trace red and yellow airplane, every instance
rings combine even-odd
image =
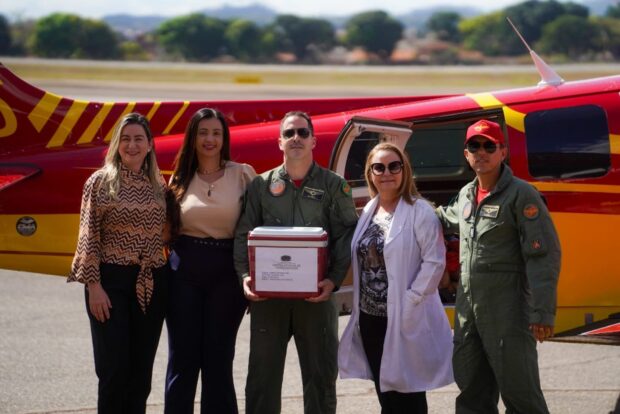
[[[604,332],[601,341],[620,342],[620,242],[614,231],[620,231],[620,76],[565,83],[553,73],[543,74],[543,82],[536,87],[486,93],[445,96],[334,99],[199,102],[138,102],[106,103],[75,100],[44,91],[25,82],[0,63],[0,268],[61,275],[67,275],[76,244],[82,186],[87,177],[101,166],[113,126],[126,113],[136,111],[149,117],[156,140],[157,156],[163,173],[169,175],[187,122],[196,109],[207,106],[217,108],[225,114],[231,125],[232,159],[253,165],[259,173],[280,164],[282,155],[276,144],[280,117],[289,110],[303,110],[312,114],[318,143],[314,153],[317,161],[347,178],[359,207],[369,198],[362,174],[367,151],[379,142],[390,141],[405,149],[411,158],[420,192],[437,204],[446,204],[473,175],[462,154],[466,127],[483,117],[501,123],[509,144],[509,163],[515,174],[533,184],[544,194],[560,235],[563,259],[558,294],[557,332]]]

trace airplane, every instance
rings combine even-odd
[[[463,157],[463,141],[467,127],[483,117],[501,124],[509,146],[509,164],[516,175],[531,183],[544,195],[560,237],[563,254],[558,296],[555,340],[620,344],[620,267],[615,256],[620,250],[620,238],[613,232],[620,228],[620,75],[566,83],[530,50],[542,79],[538,86],[484,93],[427,96],[194,102],[90,102],[59,96],[30,85],[0,63],[0,268],[67,276],[76,245],[82,185],[91,173],[101,167],[114,124],[128,112],[141,112],[150,120],[160,167],[167,180],[189,118],[200,107],[215,107],[225,114],[231,128],[231,154],[234,161],[249,163],[260,173],[280,164],[282,157],[277,145],[280,118],[290,110],[304,110],[312,116],[317,140],[314,159],[347,179],[357,206],[361,208],[369,198],[362,171],[367,153],[378,142],[391,142],[404,149],[411,159],[418,187],[422,194],[437,205],[447,204],[474,175]],[[344,313],[351,309],[350,277],[337,296]],[[453,304],[445,303],[446,313],[453,320]]]

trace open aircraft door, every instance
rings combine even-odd
[[[369,199],[369,195],[364,176],[364,168],[367,155],[376,144],[384,142],[390,142],[403,150],[412,133],[412,123],[408,122],[392,121],[359,117],[353,117],[347,122],[336,141],[329,162],[329,168],[345,178],[351,187],[355,204],[359,212]],[[352,276],[350,269],[340,289],[335,296],[341,314],[347,314],[351,312],[353,296],[352,291]]]

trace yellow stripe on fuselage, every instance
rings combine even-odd
[[[37,131],[37,132],[41,132],[41,131],[49,119],[51,115],[55,110],[63,97],[47,92],[45,94],[30,113],[28,117],[30,121]]]
[[[30,214],[12,215],[0,214],[0,268],[5,268],[43,273],[67,275],[70,267],[71,260],[76,248],[79,220],[79,214]],[[18,233],[16,227],[18,220],[25,216],[32,217],[36,222],[37,228],[34,234],[27,236],[23,236]]]
[[[75,125],[89,104],[85,101],[74,100],[72,104],[53,136],[47,145],[47,148],[59,147],[63,145]]]
[[[613,154],[620,155],[620,135],[612,134],[611,133],[609,137],[610,139],[610,152]]]
[[[596,193],[603,193],[616,194],[620,193],[620,185],[608,185],[586,184],[563,183],[555,182],[544,182],[536,181],[529,183],[535,186],[539,190],[545,192],[573,192]]]
[[[113,107],[114,103],[110,102],[105,102],[102,106],[87,128],[77,142],[78,145],[83,144],[89,143],[93,141],[96,135],[97,131],[99,131],[104,120],[107,116]]]
[[[500,101],[491,93],[479,93],[477,94],[468,94],[466,95],[476,102],[482,109],[495,109],[502,108],[506,124],[511,127],[521,132],[525,132],[524,122],[525,114],[517,111],[505,105]]]
[[[106,136],[104,140],[107,144],[111,141],[113,132],[118,121],[119,121],[126,115],[132,111],[136,104],[135,102],[131,102],[126,105],[126,106],[123,111],[118,117],[113,126],[106,135]]]
[[[189,105],[189,101],[184,101],[183,105],[175,115],[163,132],[163,135],[167,135],[177,122],[183,114]]]

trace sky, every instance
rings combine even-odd
[[[123,13],[137,15],[157,15],[168,16],[181,15],[206,8],[218,7],[223,5],[236,6],[244,6],[258,2],[255,0],[213,0],[209,1],[201,0],[84,0],[0,0],[0,13],[11,19],[37,18],[55,12],[68,12],[75,13],[83,17],[99,18],[106,15]],[[392,14],[402,14],[417,8],[425,8],[442,5],[470,6],[485,11],[501,8],[521,2],[517,0],[427,0],[420,2],[416,2],[409,0],[390,0],[383,2],[375,0],[366,0],[346,1],[338,3],[333,0],[260,0],[259,2],[281,13],[291,13],[299,16],[348,15],[367,10],[380,9]]]

